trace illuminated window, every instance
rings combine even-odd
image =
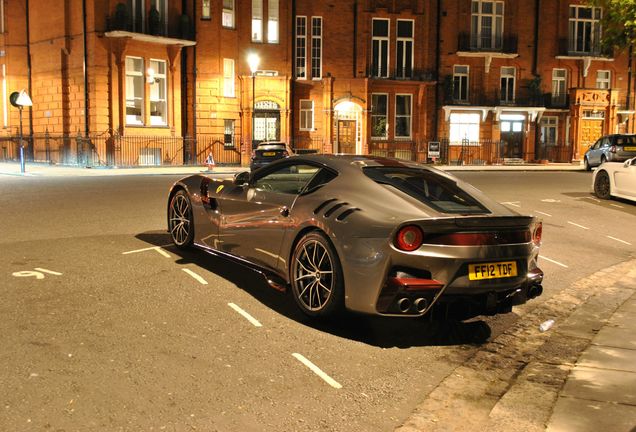
[[[223,79],[224,77],[223,95],[226,97],[235,97],[234,67],[234,60],[225,58],[223,61]]]
[[[150,125],[167,125],[167,86],[166,61],[160,60],[152,60],[151,58],[148,74],[151,80],[150,85]]]
[[[300,130],[309,131],[313,130],[313,119],[314,115],[313,100],[306,100],[300,99]]]
[[[235,4],[234,0],[223,0],[222,21],[222,26],[226,28],[235,28]]]
[[[510,103],[514,102],[515,98],[515,79],[516,71],[514,67],[501,67],[500,88],[500,101],[503,103]]]
[[[552,97],[551,97],[553,105],[564,105],[566,101],[567,85],[567,71],[564,69],[553,69],[552,76]]]
[[[209,20],[211,17],[211,8],[210,4],[211,0],[202,0],[202,8],[201,19]]]
[[[267,39],[268,43],[279,43],[279,0],[268,0],[268,18],[267,35]]]
[[[234,147],[234,134],[235,120],[229,119],[225,119],[224,122],[224,146],[227,147]]]
[[[467,140],[471,142],[479,141],[480,116],[479,114],[465,113],[450,113],[450,142],[454,144],[461,144],[463,140]]]
[[[252,42],[262,42],[263,38],[263,0],[252,0]]]
[[[608,70],[599,70],[598,72],[597,70],[596,84],[596,88],[601,89],[610,89],[611,85],[610,83],[611,77],[611,72]]]
[[[136,57],[126,57],[125,63],[126,67],[126,124],[133,125],[144,125],[144,59]]]

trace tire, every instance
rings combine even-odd
[[[604,156],[601,156],[600,165],[601,163],[601,165],[607,161],[607,160],[606,156],[602,155]]]
[[[584,160],[584,169],[587,171],[591,171],[592,167],[590,165],[587,157],[585,157]]]
[[[175,193],[170,201],[168,209],[168,228],[173,244],[181,249],[186,249],[192,246],[194,238],[194,223],[193,218],[192,205],[187,193],[182,189]]]
[[[594,183],[594,192],[597,197],[603,199],[611,199],[611,188],[609,176],[604,170],[597,173]]]
[[[344,285],[341,265],[337,253],[328,238],[320,232],[314,231],[305,235],[297,242],[292,255],[290,270],[291,291],[295,301],[302,312],[311,317],[331,317],[343,311],[344,307]]]

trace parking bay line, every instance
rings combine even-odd
[[[607,235],[606,237],[619,242],[623,243],[627,245],[631,245],[633,244],[626,241],[620,239]]]
[[[307,367],[327,383],[331,386],[337,389],[341,389],[342,385],[329,376],[314,364],[302,355],[298,353],[293,353],[292,356],[293,356]]]
[[[535,212],[549,217],[552,217],[552,215],[547,213],[536,210],[535,211]]]
[[[542,255],[541,254],[539,258],[545,259],[545,260],[562,267],[565,268],[569,268],[568,266],[564,264],[554,260],[546,257],[547,256]]]
[[[61,276],[62,274],[62,273],[42,268],[35,268],[34,270],[44,273],[50,274],[52,275]]]
[[[570,221],[568,221],[568,224],[570,224],[577,227],[587,230],[591,229],[587,227],[586,227]]]
[[[228,303],[228,306],[235,310],[237,312],[245,318],[252,324],[256,327],[262,327],[262,324],[248,313],[237,305],[233,303]]]
[[[151,247],[135,250],[124,252],[121,254],[125,255],[142,252],[152,250],[154,250],[163,256],[167,258],[171,257],[167,252],[162,249],[163,246],[153,246],[155,247]],[[171,246],[169,245],[163,245],[166,246]]]
[[[616,204],[610,203],[610,207],[611,206],[618,208],[624,208],[623,206]]]
[[[182,269],[182,270],[189,275],[199,282],[200,284],[204,285],[208,285],[208,283],[204,278],[197,274],[193,271],[189,269],[185,268]]]

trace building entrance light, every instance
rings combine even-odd
[[[33,105],[32,101],[30,97],[23,88],[20,92],[12,92],[9,98],[11,104],[19,109],[19,134],[20,156],[20,169],[21,173],[25,173],[24,147],[23,142],[22,110],[25,106],[30,107]]]

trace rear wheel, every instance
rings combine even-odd
[[[597,173],[594,184],[594,191],[597,197],[604,199],[610,199],[611,195],[611,188],[609,176],[606,171],[601,171]]]
[[[602,156],[601,157],[601,164],[605,163],[607,160],[606,156],[604,155]]]
[[[344,305],[344,286],[341,266],[336,251],[324,234],[317,232],[310,232],[301,238],[294,250],[291,262],[291,280],[292,294],[297,304],[304,314],[314,317],[322,317],[331,316],[341,311]]]
[[[175,193],[170,202],[168,212],[168,227],[173,242],[178,248],[185,249],[189,247],[193,244],[194,234],[194,226],[193,221],[192,206],[189,198],[184,190],[180,190]]]

